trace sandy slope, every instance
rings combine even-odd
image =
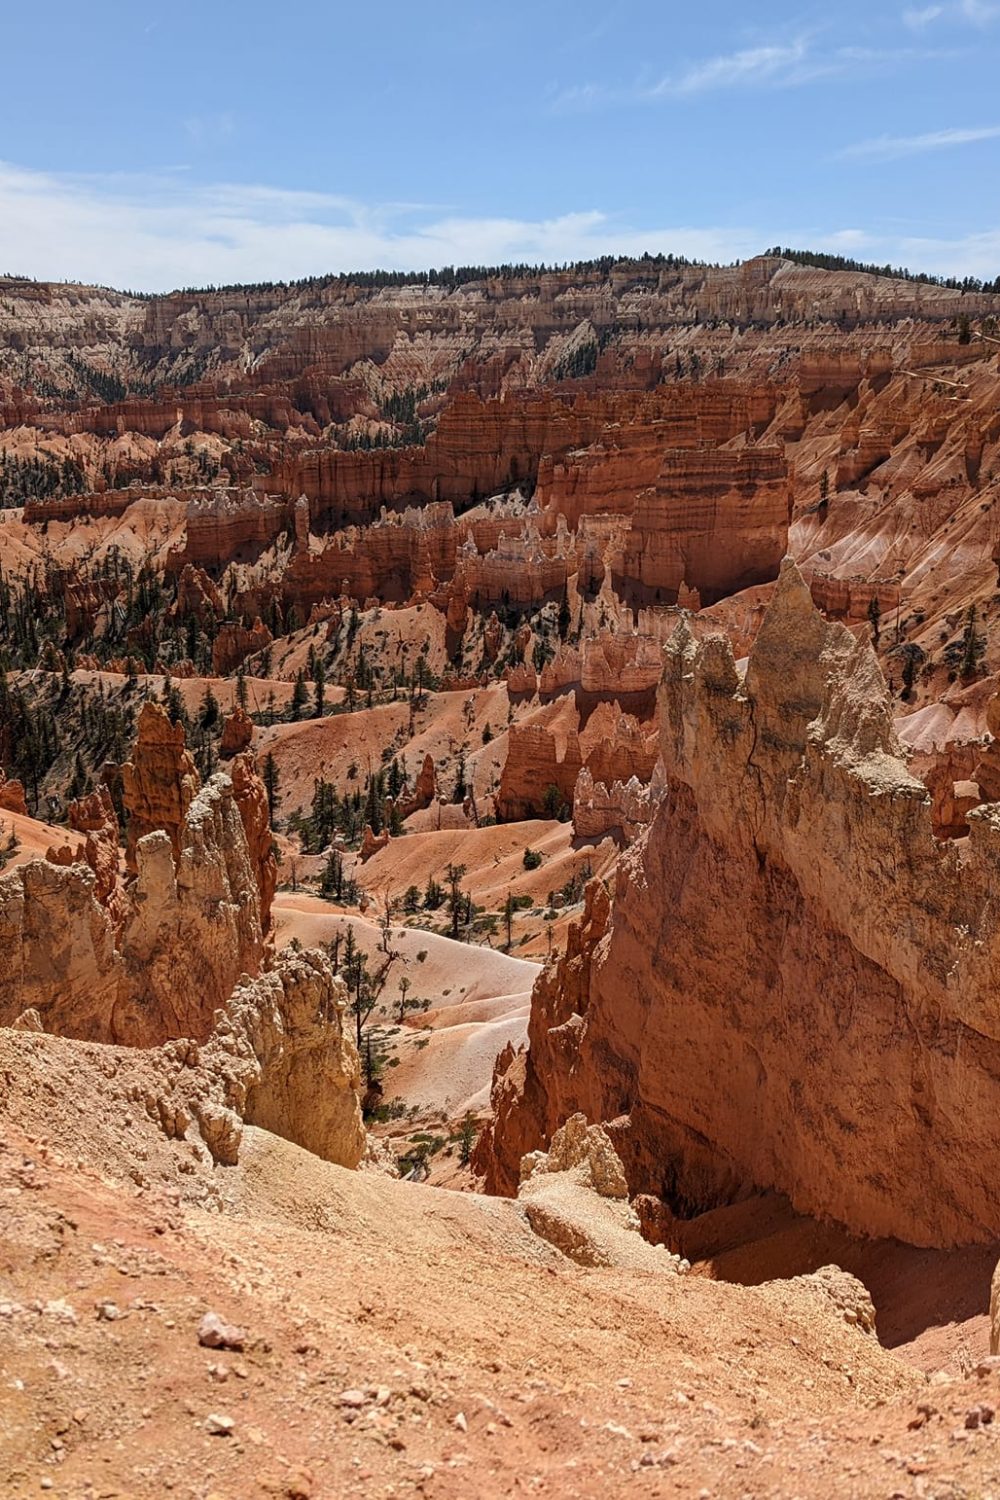
[[[60,847],[68,843],[74,845],[82,840],[66,828],[49,824],[38,819],[0,809],[0,843],[5,844],[12,833],[17,841],[17,848],[8,856],[2,870],[8,871],[32,859],[45,856],[48,849],[53,846]]]
[[[260,1131],[248,1130],[240,1166],[214,1170],[132,1108],[116,1080],[115,1051],[0,1032],[0,1066],[11,1084],[0,1102],[0,1385],[0,1468],[14,1497],[50,1490],[63,1497],[306,1497],[419,1495],[435,1500],[542,1493],[557,1496],[953,1496],[992,1493],[996,1443],[991,1427],[966,1428],[966,1411],[1000,1399],[997,1377],[926,1387],[923,1378],[842,1320],[813,1288],[798,1282],[746,1287],[699,1278],[580,1268],[532,1236],[516,1205],[345,1172]],[[230,1353],[199,1347],[197,1325],[209,1309],[245,1330],[244,1349]],[[232,1422],[230,1436],[212,1435],[212,1417]]]
[[[421,1117],[440,1113],[455,1122],[467,1111],[485,1109],[496,1055],[509,1040],[519,1046],[526,1038],[530,991],[540,966],[485,947],[456,942],[421,929],[391,925],[389,945],[400,956],[391,966],[378,1011],[371,1020],[396,1062],[386,1069],[383,1082],[385,1100],[403,1099],[408,1107],[417,1106]],[[305,946],[327,945],[351,926],[373,969],[382,961],[380,929],[374,921],[336,909],[316,897],[280,891],[275,901],[274,921],[277,944],[283,945],[295,937]],[[402,977],[409,979],[408,1000],[429,1001],[431,1008],[412,1011],[400,1027],[397,1014]]]
[[[1,1165],[4,1339],[0,1347],[0,1380],[8,1394],[0,1431],[0,1463],[14,1495],[34,1494],[45,1475],[66,1498],[120,1492],[138,1496],[370,1495],[494,1496],[545,1485],[554,1494],[662,1493],[667,1470],[638,1468],[644,1454],[662,1455],[693,1484],[733,1482],[748,1462],[773,1482],[783,1471],[771,1423],[782,1426],[781,1447],[808,1451],[804,1423],[818,1401],[828,1423],[863,1420],[866,1404],[912,1391],[914,1378],[802,1288],[751,1290],[672,1278],[583,1271],[532,1237],[515,1205],[343,1172],[261,1132],[249,1131],[242,1165],[219,1174],[164,1137],[117,1093],[113,1075],[61,1044],[0,1035],[4,1063],[17,1066],[17,1112],[29,1130],[42,1117],[53,1150],[12,1141],[8,1098]],[[196,1326],[209,1308],[247,1330],[244,1351],[228,1354],[198,1347]],[[74,1109],[55,1103],[46,1084],[68,1066],[75,1078]],[[103,1123],[66,1156],[82,1108]],[[233,1420],[231,1437],[212,1436],[205,1424],[215,1414]],[[196,1206],[214,1177],[215,1213]],[[345,1404],[342,1392],[360,1389],[360,1407]]]

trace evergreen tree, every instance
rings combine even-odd
[[[974,604],[969,605],[962,642],[961,675],[966,678],[974,676],[985,653],[986,643],[985,636],[976,631],[976,608]]]
[[[268,751],[263,761],[262,775],[268,802],[269,816],[270,823],[274,824],[276,803],[279,793],[279,775],[273,752]]]
[[[451,920],[451,937],[457,939],[462,918],[467,912],[467,902],[460,883],[466,872],[466,865],[449,862],[445,870],[445,877],[448,887],[448,908]]]
[[[301,717],[301,713],[308,700],[308,694],[303,673],[301,669],[296,675],[291,702],[292,719],[297,720]]]
[[[325,667],[321,656],[316,655],[313,672],[314,692],[314,717],[319,718],[323,716],[325,699]]]

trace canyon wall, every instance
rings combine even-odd
[[[695,638],[682,622],[666,651],[659,712],[664,788],[648,833],[621,861],[613,910],[595,887],[565,956],[539,978],[533,999],[528,1052],[501,1057],[494,1086],[495,1124],[478,1157],[494,1190],[513,1191],[520,1154],[543,1144],[575,1110],[608,1124],[634,1191],[652,1191],[681,1213],[695,1213],[755,1187],[780,1189],[804,1212],[835,1219],[856,1232],[939,1246],[994,1240],[1000,1234],[994,1121],[1000,1104],[1000,1015],[994,979],[1000,948],[1000,807],[987,802],[968,813],[969,838],[941,843],[933,836],[930,795],[906,768],[894,731],[891,701],[870,646],[820,616],[794,563],[786,562],[742,678],[724,637]]]

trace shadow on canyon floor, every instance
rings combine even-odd
[[[878,1337],[883,1345],[925,1370],[974,1364],[987,1351],[990,1281],[1000,1255],[1000,1245],[978,1246],[947,1251],[916,1248],[894,1240],[856,1238],[839,1227],[799,1215],[781,1195],[761,1194],[676,1225],[676,1247],[691,1260],[695,1273],[748,1286],[808,1273],[833,1262],[859,1277],[868,1288],[876,1308]]]

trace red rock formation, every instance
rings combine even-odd
[[[428,808],[437,797],[437,787],[435,767],[433,758],[428,752],[425,756],[415,782],[412,794],[404,800],[401,810],[404,819],[413,813]]]
[[[217,587],[203,570],[187,563],[183,568],[177,582],[177,596],[173,612],[175,618],[182,622],[193,616],[201,625],[214,624],[225,612],[222,598]]]
[[[869,645],[818,615],[798,572],[787,564],[741,681],[725,639],[695,640],[682,624],[668,649],[661,699],[661,744],[666,790],[648,834],[621,864],[611,927],[591,956],[588,980],[545,975],[535,995],[528,1052],[495,1085],[497,1116],[490,1171],[492,1186],[509,1190],[521,1151],[544,1142],[570,1113],[609,1122],[632,1188],[664,1196],[676,1212],[690,1213],[754,1186],[778,1188],[801,1210],[835,1219],[857,1232],[940,1246],[997,1238],[996,1143],[986,1126],[1000,1106],[1000,1041],[993,979],[1000,937],[995,898],[1000,816],[994,803],[969,813],[969,839],[943,844],[933,837],[929,795],[900,759],[888,696]]]
[[[601,702],[581,728],[579,713],[571,697],[562,697],[547,705],[527,720],[509,726],[508,750],[496,799],[497,816],[508,822],[558,812],[561,807],[571,808],[580,771],[585,765],[596,782],[628,781],[634,775],[643,783],[650,781],[658,752],[656,725],[643,723],[614,703]]]
[[[266,789],[257,769],[255,757],[249,751],[236,755],[229,768],[235,798],[243,824],[250,856],[260,896],[260,919],[262,931],[266,935],[270,930],[272,902],[277,881],[277,856],[270,824],[269,806]]]
[[[244,709],[238,703],[225,719],[220,740],[219,753],[221,758],[229,759],[250,747],[253,737],[254,725]]]
[[[571,806],[575,784],[583,763],[577,729],[578,719],[570,699],[560,699],[554,704],[557,714],[539,715],[528,721],[511,725],[508,732],[508,748],[496,801],[497,817],[506,821],[516,821],[545,813],[551,817],[562,806]]]
[[[266,649],[273,641],[273,634],[258,616],[249,628],[239,623],[227,622],[219,628],[212,645],[212,665],[213,675],[226,676],[238,668],[249,656]]]
[[[255,491],[218,488],[192,500],[188,507],[184,548],[173,555],[173,565],[180,572],[189,564],[201,568],[217,569],[230,562],[253,560],[279,536],[289,523],[289,508],[281,498],[258,495]]]
[[[984,748],[972,774],[984,800],[991,802],[1000,801],[1000,694],[994,694],[987,705],[986,716],[986,726],[991,738]]]
[[[537,979],[532,995],[528,1048],[515,1051],[509,1042],[497,1058],[491,1097],[492,1123],[478,1143],[473,1163],[475,1171],[485,1174],[487,1191],[513,1196],[517,1192],[522,1157],[550,1140],[558,1126],[548,1127],[549,1120],[566,1121],[578,1108],[570,1103],[579,1094],[570,1080],[580,1044],[580,1034],[590,1002],[592,965],[598,948],[607,931],[612,906],[603,882],[595,880],[586,887],[583,916],[569,926],[565,952],[549,963]]]
[[[611,563],[618,587],[630,597],[676,603],[681,586],[696,590],[705,603],[776,577],[779,561],[787,550],[791,500],[787,461],[779,448],[756,447],[738,450],[676,451],[665,454],[655,486],[639,495],[621,555]]]
[[[46,859],[53,863],[68,866],[82,861],[93,871],[95,878],[95,898],[108,912],[116,932],[120,934],[127,915],[127,902],[120,874],[120,844],[118,820],[108,788],[103,786],[85,798],[69,803],[67,821],[71,829],[86,836],[83,846],[51,848],[46,852]]]
[[[390,835],[387,829],[376,837],[370,825],[366,823],[363,832],[359,853],[359,859],[363,863],[388,845],[390,841]]]
[[[190,800],[174,838],[157,828],[143,833],[134,848],[135,878],[123,894],[111,890],[107,906],[97,899],[100,879],[109,890],[113,879],[103,798],[82,803],[80,821],[103,826],[87,835],[97,846],[87,858],[67,864],[72,851],[56,851],[55,861],[33,860],[0,877],[0,1025],[11,1025],[27,1009],[35,1010],[45,1030],[89,1040],[152,1046],[174,1036],[205,1040],[240,976],[259,972],[267,951],[261,919],[262,900],[269,896],[267,857],[262,847],[259,783],[251,776],[240,806],[230,777],[218,774]],[[131,769],[142,788],[157,787],[157,802],[171,819],[176,810],[177,785],[163,781],[165,749],[159,727],[151,720]],[[254,835],[254,850],[249,846],[243,817]]]
[[[146,700],[139,717],[137,738],[131,760],[122,766],[123,787],[128,819],[126,862],[130,874],[136,874],[136,845],[146,834],[162,830],[168,835],[175,859],[179,858],[181,830],[188,811],[199,789],[200,779],[192,757],[186,749],[183,724],[173,725],[161,705]]]
[[[8,780],[0,768],[0,811],[7,811],[27,816],[28,811],[25,800],[24,784],[18,780]]]
[[[634,775],[626,782],[615,780],[609,785],[595,780],[590,770],[585,766],[579,774],[574,790],[572,822],[576,837],[599,839],[609,834],[618,835],[627,842],[633,842],[651,821],[655,805],[649,786],[644,784]]]

